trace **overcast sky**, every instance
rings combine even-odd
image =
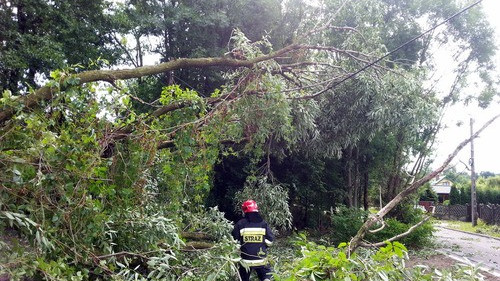
[[[436,159],[433,166],[436,167],[454,150],[456,146],[470,135],[469,121],[471,117],[475,120],[474,129],[478,128],[492,117],[500,112],[500,105],[497,98],[494,104],[485,110],[480,109],[475,105],[466,107],[461,105],[457,105],[447,110],[445,114],[444,121],[447,127],[439,133],[436,154]],[[485,171],[491,171],[500,174],[500,120],[497,120],[481,134],[479,138],[474,141],[474,153],[476,172]],[[483,0],[482,5],[490,22],[495,29],[495,37],[497,45],[500,47],[500,0]],[[471,148],[467,145],[452,163],[456,167],[457,171],[467,171],[466,166],[459,161],[469,163]],[[497,78],[500,73],[500,56],[498,53],[496,57],[497,73]],[[480,91],[478,88],[471,87],[466,91]],[[440,66],[446,69],[446,62],[442,62],[445,64]],[[461,126],[455,125],[461,121]]]

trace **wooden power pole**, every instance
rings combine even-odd
[[[474,153],[474,141],[475,140],[471,139],[471,156],[470,160],[471,170],[471,217],[472,225],[474,228],[477,224],[477,210],[476,189],[476,178],[475,174]],[[474,122],[473,118],[470,118],[470,128],[471,138],[473,134],[473,122]]]

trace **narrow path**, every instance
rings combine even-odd
[[[439,245],[439,251],[454,258],[464,260],[465,257],[475,265],[480,264],[483,269],[499,277],[500,281],[500,240],[492,238],[457,231],[437,226],[434,234],[436,239],[436,244]]]

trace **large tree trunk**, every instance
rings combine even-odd
[[[383,197],[384,201],[388,201],[395,197],[402,183],[402,179],[400,174],[401,168],[402,158],[401,160],[402,155],[403,145],[402,146],[404,136],[402,132],[398,132],[396,139],[396,148],[393,155],[393,160],[391,164],[391,168],[388,180],[386,187],[386,192]]]

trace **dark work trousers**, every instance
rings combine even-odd
[[[265,265],[267,266],[263,266],[249,267],[250,271],[246,271],[248,270],[242,266],[239,267],[239,273],[241,277],[242,281],[248,281],[250,280],[250,276],[252,271],[255,270],[257,274],[260,281],[262,281],[267,280],[265,279],[271,280],[272,276],[271,272],[272,272],[270,265]]]

